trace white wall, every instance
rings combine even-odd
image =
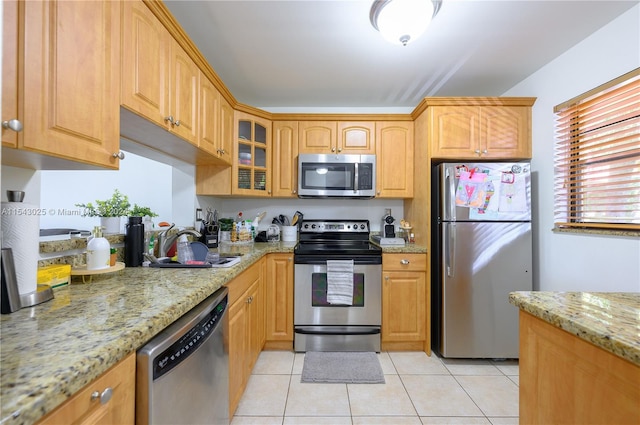
[[[82,211],[74,204],[92,202],[95,206],[95,199],[103,200],[111,197],[115,188],[128,197],[132,206],[136,203],[142,206],[147,206],[160,215],[155,220],[170,220],[172,216],[172,170],[170,166],[129,153],[125,153],[125,159],[120,162],[119,171],[103,170],[63,170],[41,170],[41,186],[40,207],[47,211],[47,215],[41,217],[40,228],[76,228],[90,230],[99,223],[99,219],[74,215]],[[121,224],[123,232],[125,221],[123,218]]]
[[[640,238],[558,233],[553,233],[553,186],[554,106],[634,69],[640,66],[640,4],[631,9],[572,48],[508,91],[504,96],[534,96],[538,98],[533,108],[533,153],[532,168],[537,186],[534,195],[534,218],[536,222],[534,246],[535,283],[536,289],[554,291],[621,291],[640,292]]]

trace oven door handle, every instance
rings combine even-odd
[[[380,334],[381,331],[379,327],[357,327],[359,328],[351,327],[347,328],[343,327],[325,327],[319,330],[318,327],[295,327],[295,333],[303,334],[318,335],[328,335],[326,334],[335,335],[369,335]]]

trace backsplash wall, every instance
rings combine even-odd
[[[259,226],[259,230],[265,230],[271,223],[273,218],[281,214],[287,215],[291,219],[296,211],[303,213],[305,218],[324,219],[369,219],[372,231],[380,231],[380,223],[386,208],[391,208],[393,217],[399,222],[403,215],[403,199],[376,199],[362,200],[340,199],[301,199],[253,198],[249,199],[223,198],[217,198],[209,196],[198,196],[197,201],[204,214],[207,207],[218,209],[220,217],[231,217],[235,218],[240,210],[243,214],[243,218],[253,220],[262,210],[267,213],[263,221]]]

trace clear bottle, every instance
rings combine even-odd
[[[154,225],[149,215],[143,217],[144,235],[144,252],[153,255],[154,253],[154,235],[153,231]]]
[[[194,254],[187,236],[183,234],[179,238],[177,246],[177,252],[178,262],[182,264],[187,264],[194,260]]]

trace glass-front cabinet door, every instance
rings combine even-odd
[[[242,112],[236,112],[236,138],[237,144],[236,155],[234,159],[233,193],[256,196],[271,196],[270,169],[271,121]]]

